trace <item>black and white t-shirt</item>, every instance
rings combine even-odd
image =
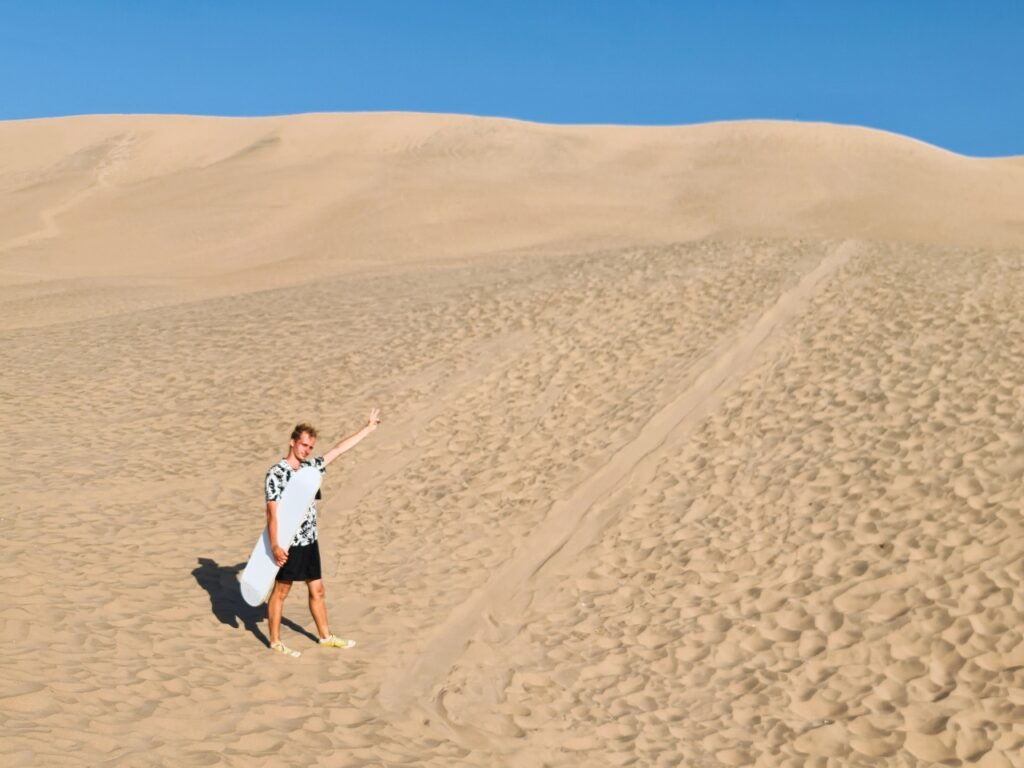
[[[265,481],[265,493],[267,501],[280,501],[284,489],[295,471],[291,468],[286,459],[282,459],[268,470]],[[313,499],[299,528],[288,547],[303,546],[314,543],[317,539],[317,523],[316,500]],[[321,456],[312,459],[300,462],[300,467],[316,466],[322,474],[326,472],[325,459]]]

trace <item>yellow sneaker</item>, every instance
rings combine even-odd
[[[333,634],[319,640],[319,644],[324,647],[329,647],[347,649],[354,647],[356,645],[356,641],[349,639],[340,638]]]
[[[301,652],[289,648],[280,641],[276,641],[270,645],[271,650],[277,653],[279,653],[292,658],[297,658],[301,656]]]

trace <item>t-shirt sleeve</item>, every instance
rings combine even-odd
[[[326,465],[325,460],[323,456],[319,456],[314,458],[311,463],[313,467],[314,465],[323,475],[326,471]]]
[[[282,494],[284,485],[281,479],[272,470],[267,473],[265,481],[265,495],[266,501],[279,501]]]

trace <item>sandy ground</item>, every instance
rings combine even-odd
[[[102,117],[0,124],[0,419],[19,468],[5,479],[6,599],[0,603],[0,744],[6,765],[639,766],[1024,766],[1024,168],[1018,160],[967,159],[896,136],[838,126],[744,123],[667,129],[563,128],[450,116],[358,115],[239,120],[156,117]],[[320,426],[322,447],[357,428],[371,405],[384,409],[385,425],[328,471],[320,523],[331,628],[360,642],[351,652],[319,649],[300,589],[286,604],[285,641],[305,653],[293,661],[267,651],[265,611],[242,603],[236,578],[262,526],[262,477],[300,418]]]

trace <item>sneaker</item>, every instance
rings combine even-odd
[[[301,656],[301,652],[289,648],[280,641],[276,641],[270,645],[271,650],[277,653],[279,653],[292,658],[297,658]]]
[[[356,641],[349,639],[340,638],[333,634],[319,640],[319,644],[324,647],[330,647],[346,649],[352,648],[356,645]]]

